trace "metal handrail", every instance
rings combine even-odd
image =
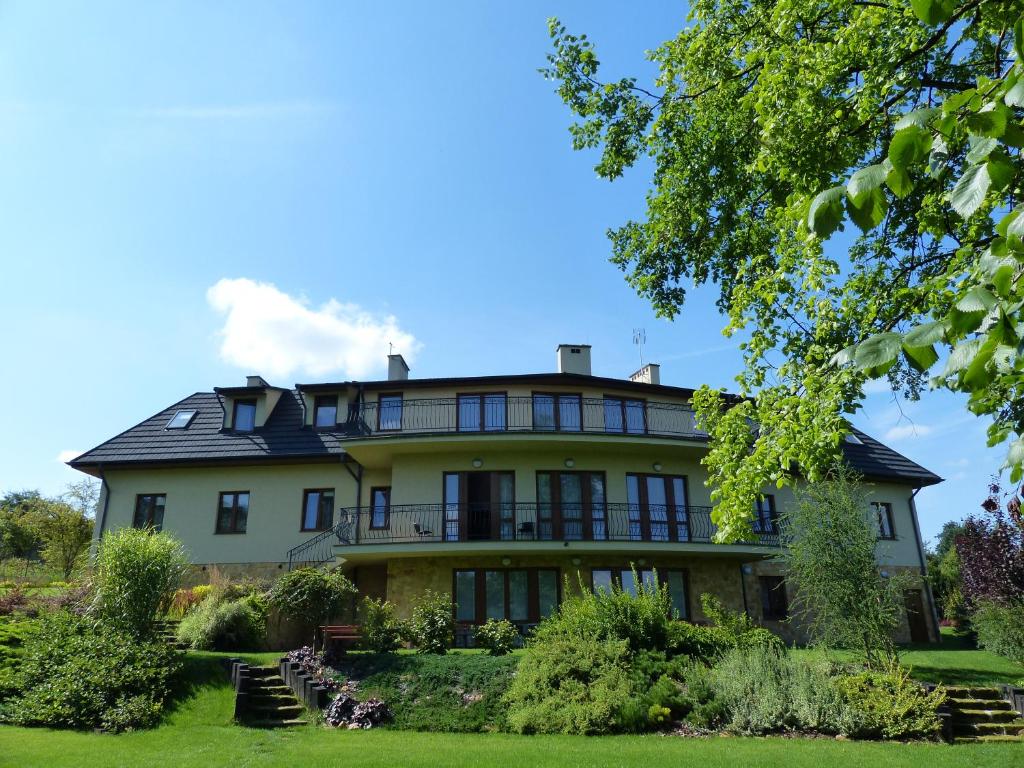
[[[711,507],[684,505],[647,505],[612,503],[558,505],[533,502],[500,502],[481,504],[441,504],[435,503],[395,505],[377,511],[357,508],[340,509],[338,524],[288,551],[289,569],[301,564],[320,565],[335,558],[334,546],[412,543],[438,544],[463,542],[594,541],[650,543],[712,544],[717,529],[711,519]],[[780,532],[776,522],[766,525],[755,522],[755,540],[735,544],[780,547]]]
[[[498,393],[459,397],[425,398],[388,402],[370,401],[353,405],[343,430],[350,435],[377,436],[412,434],[458,434],[524,432],[565,434],[582,433],[616,435],[706,438],[706,432],[698,428],[693,408],[683,404],[614,397],[602,398],[584,398],[574,395],[559,395],[556,401],[550,393],[527,396],[508,396]]]

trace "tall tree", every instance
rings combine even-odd
[[[991,418],[990,444],[1010,441],[1007,462],[1014,483],[1024,475],[1024,279],[1024,207],[1019,207],[1024,139],[1024,26],[1021,0],[696,0],[687,27],[648,55],[661,72],[649,87],[630,77],[604,83],[593,44],[550,21],[554,50],[544,71],[579,121],[571,130],[574,148],[600,148],[599,175],[613,180],[644,156],[654,168],[645,217],[610,230],[613,260],[661,315],[671,318],[681,312],[689,285],[717,285],[727,335],[748,331],[739,400],[705,388],[694,396],[699,418],[712,436],[707,465],[722,540],[749,537],[752,503],[767,483],[789,483],[798,472],[815,481],[833,465],[868,378],[887,377],[893,389],[915,399],[928,386],[969,393],[971,411]],[[845,253],[825,251],[824,242],[851,222],[858,234]]]

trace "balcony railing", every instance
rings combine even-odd
[[[419,434],[467,434],[520,432],[565,434],[588,433],[623,435],[644,435],[685,438],[704,438],[707,434],[697,427],[693,409],[676,403],[609,398],[582,398],[577,395],[506,396],[502,394],[484,394],[457,398],[399,399],[360,403],[352,408],[345,429],[352,436],[377,436]]]
[[[712,543],[717,527],[711,522],[711,507],[620,504],[560,505],[538,503],[509,502],[492,504],[430,504],[394,505],[386,510],[341,509],[339,523],[288,552],[289,568],[304,564],[319,564],[334,559],[336,545],[419,544],[450,544],[484,542],[508,542],[510,546],[523,542],[571,541],[700,544]],[[777,525],[755,529],[756,539],[738,544],[777,547],[781,544]]]

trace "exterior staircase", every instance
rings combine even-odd
[[[232,679],[235,684],[236,696],[235,719],[241,724],[257,728],[284,728],[305,725],[309,723],[305,717],[306,709],[281,678],[278,668],[273,666],[251,666],[234,660],[231,670]]]
[[[956,741],[1024,741],[1024,720],[1000,688],[950,687],[946,689],[947,705],[950,711],[953,736]]]
[[[173,619],[164,619],[155,621],[155,627],[158,637],[166,642],[173,647],[179,650],[186,650],[187,646],[183,643],[179,642],[177,638],[177,630],[181,620]]]

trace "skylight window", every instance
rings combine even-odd
[[[192,409],[188,410],[177,410],[166,426],[167,429],[184,429],[188,427],[198,412]]]
[[[845,437],[845,441],[852,444],[863,444],[863,442],[856,434],[852,433],[848,433]]]

